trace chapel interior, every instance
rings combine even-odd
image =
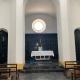
[[[80,0],[0,0],[0,80],[30,80],[55,80],[78,80],[80,77]],[[59,77],[56,76],[59,75]]]

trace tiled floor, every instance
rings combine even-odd
[[[47,72],[45,73],[20,73],[20,80],[71,80],[68,78],[66,78],[62,72]]]

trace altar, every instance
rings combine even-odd
[[[37,60],[49,60],[51,58],[49,57],[54,57],[54,52],[52,51],[32,51],[31,53],[31,57],[36,59]]]

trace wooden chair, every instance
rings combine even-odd
[[[12,75],[11,77],[10,69],[8,68],[0,68],[0,80],[12,80]]]
[[[74,64],[74,68],[72,73],[71,74],[71,80],[77,80],[75,79],[80,78],[80,64],[76,64],[75,66]]]
[[[71,73],[73,72],[75,71],[73,71],[75,67],[73,66],[77,65],[77,62],[75,61],[65,61],[65,68],[64,72],[65,76],[69,78],[70,76],[71,78]]]
[[[19,79],[19,75],[17,67],[17,64],[0,64],[0,68],[5,68],[10,69],[10,73],[13,78],[15,77],[15,80]]]
[[[16,79],[19,79],[19,73],[17,68],[17,64],[7,64],[7,67],[10,68],[12,73],[15,73],[12,75],[15,75]]]

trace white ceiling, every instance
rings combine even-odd
[[[54,0],[27,0],[25,9],[26,13],[26,14],[37,13],[42,13],[51,15],[55,15],[56,13],[56,8],[54,2]],[[57,0],[55,0],[55,1],[56,1]]]

